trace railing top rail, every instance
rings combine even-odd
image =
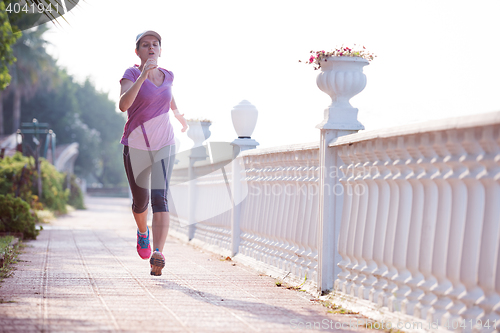
[[[297,144],[285,145],[274,147],[258,149],[254,149],[248,150],[241,152],[240,156],[247,156],[260,155],[271,154],[284,153],[292,151],[310,150],[315,149],[319,149],[319,141],[315,142],[303,143]]]
[[[486,126],[491,125],[500,124],[500,111],[494,112],[456,117],[447,118],[416,123],[401,126],[386,128],[370,131],[361,132],[339,137],[332,140],[328,145],[330,147],[340,146],[379,138],[386,138],[411,135],[423,133],[443,131],[446,130]]]

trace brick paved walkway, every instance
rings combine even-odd
[[[307,293],[276,287],[274,279],[260,275],[252,269],[229,261],[222,261],[219,256],[196,249],[169,236],[165,248],[167,262],[162,277],[150,277],[148,261],[141,260],[135,250],[136,237],[134,224],[127,199],[111,198],[87,198],[87,210],[74,212],[47,225],[36,241],[29,242],[12,277],[4,280],[0,287],[0,332],[210,332],[290,332],[305,331],[305,325],[316,325],[316,331],[341,331],[333,327],[335,322],[348,322],[359,316],[330,314]],[[323,326],[326,322],[334,328],[329,330]],[[369,331],[362,327],[355,331]]]

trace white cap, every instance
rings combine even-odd
[[[150,35],[148,36],[153,36],[157,38],[160,43],[161,43],[161,37],[157,32],[150,30],[148,30],[143,32],[138,35],[137,35],[136,39],[136,43],[140,41],[140,39],[144,37]]]

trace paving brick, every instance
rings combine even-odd
[[[328,314],[323,306],[309,300],[312,296],[305,293],[276,287],[273,278],[260,275],[252,269],[238,264],[233,267],[231,261],[220,260],[219,256],[188,246],[173,238],[168,237],[164,251],[167,261],[162,277],[151,277],[148,261],[139,259],[135,249],[136,233],[128,199],[112,198],[87,198],[87,210],[74,212],[47,225],[35,241],[29,241],[11,278],[5,279],[0,286],[0,298],[5,302],[0,305],[0,332],[220,332],[297,332],[292,323],[322,322],[322,320],[349,321],[345,316]],[[354,331],[369,331],[361,328]]]

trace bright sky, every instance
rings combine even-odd
[[[323,120],[323,111],[331,102],[330,98],[317,87],[315,79],[318,73],[312,66],[297,62],[309,58],[309,50],[330,50],[336,46],[363,45],[378,57],[363,69],[367,77],[367,87],[350,101],[359,111],[358,118],[368,130],[426,120],[495,111],[500,111],[500,45],[498,19],[500,4],[499,0],[465,1],[384,1],[362,0],[355,1],[317,0],[313,2],[272,0],[239,1],[235,0],[174,0],[86,0],[65,16],[70,25],[64,23],[46,36],[53,45],[49,51],[59,59],[59,64],[80,80],[90,77],[98,89],[109,93],[111,99],[119,101],[119,81],[125,69],[140,61],[134,53],[136,34],[148,29],[156,30],[162,37],[162,54],[158,65],[174,72],[175,77],[173,91],[179,110],[189,118],[207,118],[213,121],[211,141],[231,141],[236,138],[231,119],[231,109],[245,98],[259,110],[257,125],[252,137],[260,143],[260,148],[319,140],[319,130],[314,127]],[[174,119],[176,132],[183,150],[192,147],[192,141],[180,131],[180,127]]]

